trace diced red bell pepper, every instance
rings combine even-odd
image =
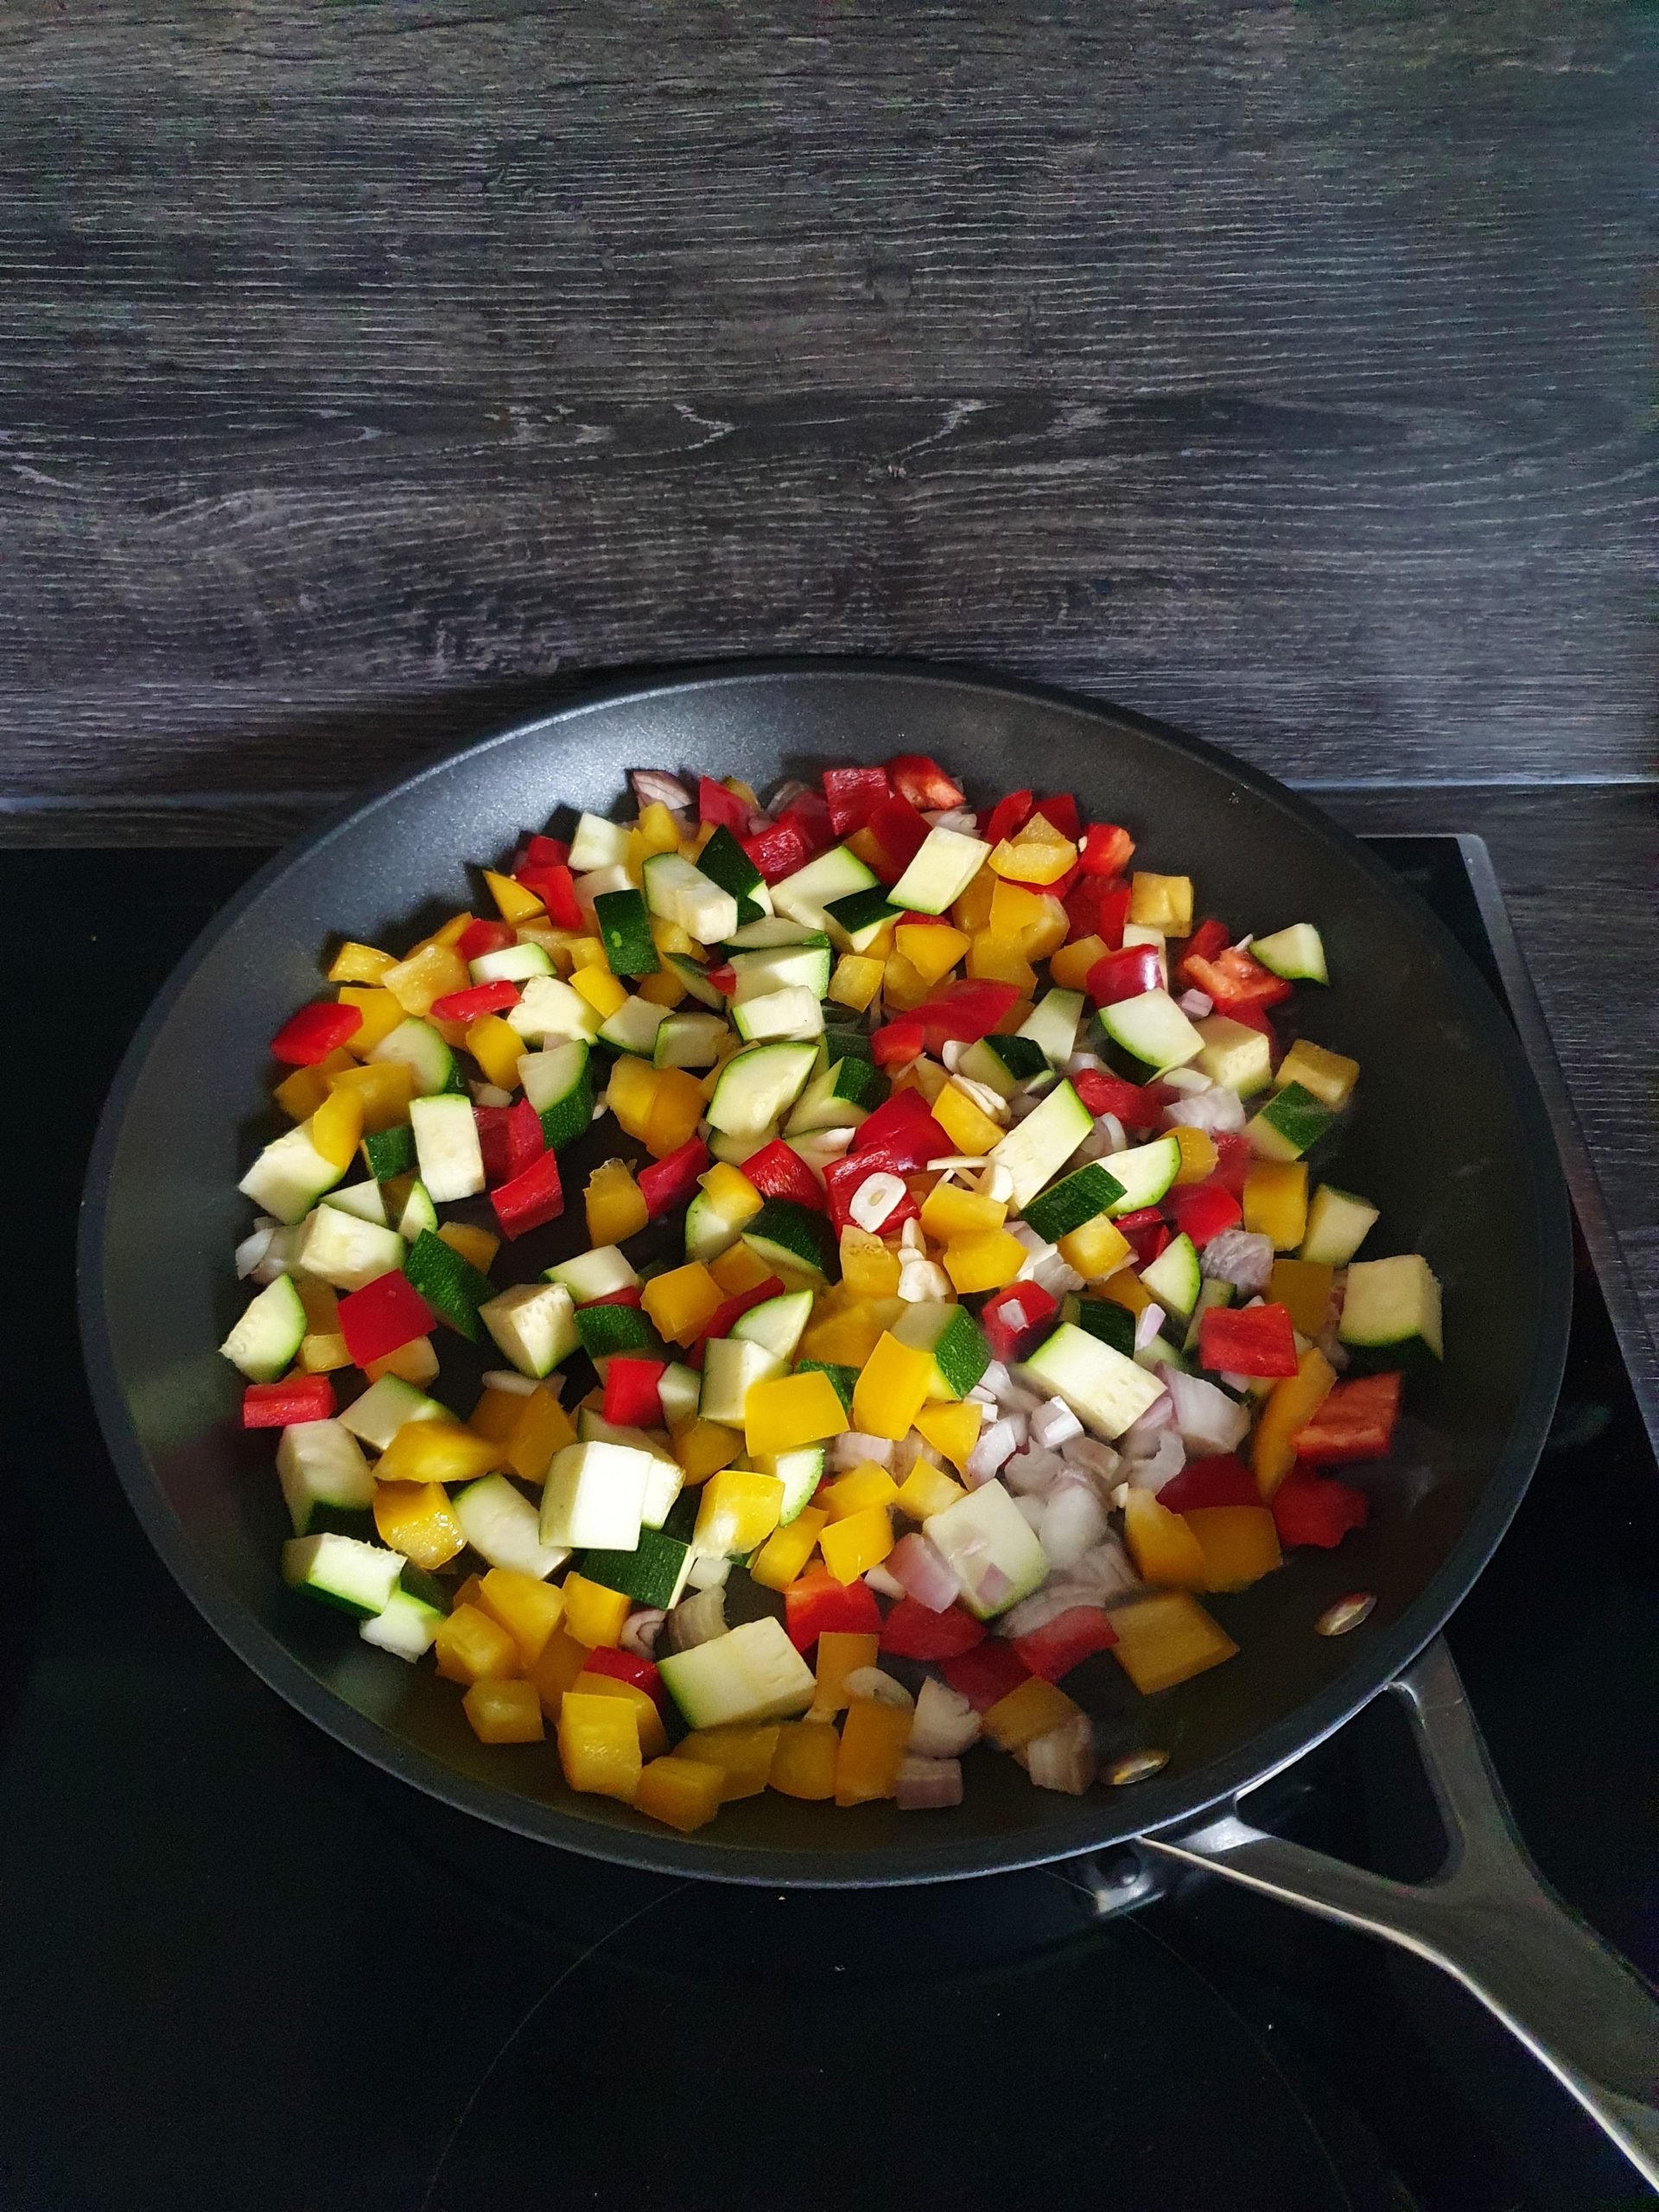
[[[1158,947],[1151,945],[1135,945],[1109,953],[1095,963],[1087,975],[1086,987],[1098,1006],[1106,1007],[1162,988],[1162,973]]]
[[[837,1236],[854,1221],[850,1208],[855,1194],[866,1181],[879,1173],[903,1174],[903,1171],[889,1166],[883,1154],[847,1155],[825,1164],[824,1187],[831,1223]],[[905,1222],[919,1217],[919,1205],[907,1188],[880,1225],[879,1234],[893,1235]]]
[[[1120,878],[1083,874],[1066,891],[1062,900],[1068,918],[1070,939],[1077,940],[1096,934],[1109,950],[1120,949],[1131,898],[1130,885]]]
[[[1217,1454],[1189,1459],[1182,1471],[1157,1491],[1159,1503],[1177,1513],[1214,1507],[1258,1506],[1263,1502],[1253,1472],[1234,1454]]]
[[[1083,833],[1083,850],[1080,855],[1080,868],[1084,875],[1095,878],[1112,878],[1122,874],[1134,854],[1135,842],[1127,831],[1116,824],[1091,823]]]
[[[962,979],[951,983],[934,997],[912,1011],[913,1018],[923,1022],[929,1052],[938,1053],[946,1041],[975,1042],[993,1033],[1020,996],[1016,985],[997,982]]]
[[[514,928],[504,921],[488,918],[479,918],[469,923],[456,941],[454,948],[459,957],[468,963],[490,953],[505,950],[517,941]]]
[[[1247,954],[1228,947],[1211,958],[1194,954],[1189,947],[1182,963],[1183,975],[1191,986],[1208,994],[1220,1012],[1234,1015],[1239,1007],[1252,1007],[1263,1010],[1292,997],[1293,985],[1273,973]]]
[[[1096,1607],[1077,1606],[1061,1613],[1041,1628],[1011,1640],[1011,1647],[1025,1668],[1032,1674],[1052,1682],[1058,1681],[1085,1658],[1115,1645],[1118,1640],[1106,1611]]]
[[[642,1287],[638,1284],[632,1284],[590,1300],[580,1300],[575,1302],[580,1306],[624,1306],[637,1308],[642,1306]]]
[[[512,1240],[559,1217],[563,1210],[563,1189],[556,1153],[547,1149],[528,1168],[490,1192],[491,1203],[502,1232]]]
[[[539,868],[569,864],[569,843],[565,840],[550,837],[542,833],[535,833],[529,837],[522,864]]]
[[[545,1151],[544,1134],[538,1116],[527,1100],[520,1099],[509,1108],[474,1107],[474,1113],[487,1185],[509,1183],[529,1168]]]
[[[837,837],[844,837],[863,826],[873,810],[893,795],[887,769],[878,766],[825,769],[821,779],[832,826]]]
[[[689,1202],[696,1189],[698,1177],[708,1168],[710,1157],[704,1140],[695,1136],[661,1160],[649,1163],[637,1174],[638,1185],[646,1203],[649,1218],[657,1219]]]
[[[965,793],[930,756],[901,754],[889,759],[886,767],[893,787],[903,798],[919,810],[944,810],[962,805]]]
[[[764,1197],[786,1198],[819,1211],[826,1210],[825,1192],[818,1179],[798,1154],[781,1138],[777,1138],[741,1162],[741,1173]]]
[[[994,1357],[1006,1365],[1022,1360],[1049,1333],[1059,1307],[1052,1294],[1032,1281],[1011,1285],[991,1294],[980,1312],[980,1325]]]
[[[1004,795],[993,809],[980,835],[993,847],[1013,836],[1027,820],[1033,809],[1033,794],[1028,788]]]
[[[805,1651],[823,1632],[880,1633],[882,1618],[873,1592],[861,1580],[842,1586],[825,1567],[800,1576],[785,1590],[786,1632],[798,1650]]]
[[[736,970],[728,962],[707,969],[705,980],[724,997],[730,998],[734,996],[737,986]]]
[[[429,1014],[437,1020],[470,1023],[489,1014],[501,1013],[519,1002],[522,989],[517,982],[504,979],[475,985],[457,992],[443,995],[432,1002]]]
[[[937,1612],[907,1595],[894,1603],[882,1624],[878,1647],[885,1654],[931,1663],[963,1654],[984,1641],[987,1634],[985,1624],[956,1605]]]
[[[434,1330],[436,1317],[402,1271],[392,1270],[338,1300],[338,1325],[353,1363],[362,1368]]]
[[[245,1429],[297,1425],[330,1418],[335,1411],[336,1399],[330,1376],[325,1374],[299,1375],[266,1383],[251,1383],[245,1389],[242,1414]]]
[[[1240,1001],[1223,1009],[1227,1017],[1245,1027],[1252,1028],[1268,1039],[1275,1060],[1278,1053],[1278,1040],[1271,1020],[1262,1006]]]
[[[1233,1373],[1251,1377],[1281,1377],[1296,1374],[1298,1363],[1292,1319],[1284,1305],[1270,1304],[1243,1309],[1210,1308],[1200,1317],[1198,1345],[1201,1365],[1214,1372]]]
[[[1270,1501],[1275,1525],[1281,1543],[1287,1547],[1311,1545],[1324,1548],[1336,1548],[1350,1530],[1365,1526],[1369,1517],[1369,1501],[1363,1491],[1334,1478],[1319,1475],[1299,1463],[1284,1477]]]
[[[736,1320],[752,1307],[783,1294],[785,1287],[780,1278],[770,1274],[764,1281],[728,1298],[717,1307],[695,1340],[695,1348],[699,1356],[690,1363],[700,1364],[701,1346],[709,1338],[729,1335]]]
[[[1078,810],[1075,798],[1071,793],[1056,793],[1039,798],[1033,810],[1042,815],[1051,826],[1063,836],[1076,842],[1082,835]]]
[[[1254,1155],[1248,1138],[1240,1130],[1211,1133],[1217,1156],[1217,1166],[1208,1180],[1236,1196],[1242,1197],[1243,1190]]]
[[[929,1160],[947,1155],[955,1148],[919,1090],[897,1091],[868,1115],[856,1133],[849,1157],[862,1158],[902,1177],[921,1170]]]
[[[989,1637],[972,1649],[939,1661],[939,1671],[949,1687],[967,1699],[977,1712],[983,1713],[1030,1678],[1029,1672],[1009,1641]]]
[[[704,775],[699,777],[697,800],[700,822],[725,827],[741,838],[747,833],[752,810],[748,804],[723,785]]]
[[[1208,962],[1226,948],[1230,940],[1228,926],[1214,919],[1206,919],[1201,923],[1185,944],[1175,970],[1178,981],[1190,988],[1205,988],[1187,970],[1186,963],[1192,957]]]
[[[287,1065],[296,1066],[316,1065],[345,1045],[363,1024],[360,1007],[336,1001],[316,1001],[300,1008],[272,1039],[270,1048],[272,1057]]]
[[[1331,1465],[1384,1458],[1389,1452],[1400,1409],[1402,1376],[1398,1372],[1387,1372],[1337,1383],[1294,1440],[1298,1458],[1311,1465]]]
[[[874,1061],[880,1067],[902,1066],[920,1057],[925,1047],[926,1037],[923,1023],[912,1014],[906,1014],[874,1030],[871,1039]]]
[[[1082,1069],[1071,1080],[1082,1103],[1095,1116],[1111,1114],[1128,1128],[1142,1129],[1154,1127],[1174,1093],[1163,1084],[1136,1085],[1104,1070]]]
[[[1147,1207],[1116,1217],[1115,1224],[1128,1243],[1135,1255],[1137,1266],[1147,1266],[1171,1241],[1171,1235],[1157,1207]]]
[[[826,802],[819,792],[809,789],[794,798],[778,817],[779,825],[788,824],[796,830],[804,840],[809,859],[826,850],[836,842],[836,835]]]
[[[878,874],[889,882],[897,880],[929,835],[929,826],[920,812],[905,798],[895,796],[874,807],[863,825],[878,848],[878,856],[873,862]]]
[[[740,841],[751,862],[768,884],[778,881],[803,868],[810,855],[808,839],[799,823],[782,819],[755,833],[741,836]]]
[[[588,1653],[583,1663],[585,1672],[600,1675],[628,1683],[648,1694],[666,1719],[667,1715],[667,1693],[655,1662],[643,1656],[616,1647],[601,1647]]]
[[[1240,1224],[1243,1210],[1238,1198],[1213,1178],[1200,1185],[1172,1189],[1165,1202],[1177,1230],[1189,1236],[1196,1249],[1202,1250],[1214,1237]]]
[[[582,908],[574,887],[574,880],[569,866],[561,862],[539,867],[522,866],[515,880],[542,900],[550,923],[562,929],[577,930],[584,926]]]
[[[637,1354],[616,1354],[607,1359],[604,1381],[602,1412],[604,1420],[614,1425],[641,1428],[662,1427],[664,1419],[659,1386],[667,1362]]]

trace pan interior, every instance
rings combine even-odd
[[[1558,1378],[1566,1320],[1566,1204],[1542,1111],[1503,1020],[1449,938],[1359,848],[1267,781],[1171,733],[1048,694],[881,664],[736,670],[594,700],[437,764],[299,847],[255,883],[185,963],[137,1041],[115,1088],[93,1162],[83,1239],[83,1294],[92,1376],[124,1483],[167,1560],[215,1626],[283,1694],[372,1758],[492,1819],[573,1847],[666,1869],[776,1883],[927,1879],[1053,1859],[1179,1819],[1288,1759],[1382,1685],[1450,1611],[1503,1529],[1535,1458]],[[473,901],[468,865],[507,855],[523,834],[574,808],[615,810],[629,767],[709,768],[755,783],[904,750],[937,753],[982,801],[1021,784],[1075,791],[1086,815],[1131,827],[1141,867],[1194,876],[1199,911],[1257,931],[1312,918],[1325,934],[1334,986],[1297,994],[1300,1033],[1358,1058],[1363,1071],[1340,1152],[1339,1179],[1382,1206],[1376,1251],[1422,1250],[1445,1285],[1447,1359],[1417,1387],[1402,1454],[1370,1474],[1372,1523],[1334,1554],[1313,1554],[1214,1610],[1242,1647],[1238,1659],[1169,1694],[1140,1700],[1106,1656],[1067,1684],[1102,1714],[1107,1745],[1167,1751],[1168,1768],[1140,1789],[1072,1800],[1032,1789],[1012,1761],[977,1758],[962,1808],[918,1821],[878,1805],[849,1815],[769,1796],[733,1806],[694,1840],[656,1834],[608,1802],[568,1796],[553,1758],[479,1745],[450,1684],[376,1652],[283,1590],[275,1567],[286,1525],[266,1440],[239,1432],[236,1376],[214,1351],[243,1301],[229,1260],[248,1213],[234,1187],[253,1136],[274,1133],[265,1043],[295,1005],[316,991],[318,948],[340,935],[398,944],[418,917]],[[1354,1589],[1378,1598],[1364,1629],[1338,1641],[1313,1631],[1324,1607]],[[564,1248],[531,1237],[515,1268],[527,1275]]]

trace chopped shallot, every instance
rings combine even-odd
[[[1039,1406],[1030,1420],[1030,1434],[1036,1444],[1046,1449],[1052,1449],[1083,1433],[1083,1424],[1069,1406],[1058,1397],[1051,1397]]]
[[[866,1570],[861,1579],[868,1587],[879,1594],[896,1599],[906,1594],[904,1587],[888,1570],[886,1563],[878,1563]]]
[[[639,1656],[648,1658],[652,1657],[667,1618],[667,1614],[659,1609],[649,1608],[638,1611],[631,1614],[621,1632],[620,1647]]]
[[[1063,1456],[1069,1465],[1081,1470],[1093,1479],[1109,1481],[1116,1476],[1119,1465],[1119,1454],[1113,1447],[1096,1439],[1084,1434],[1066,1442],[1063,1448]]]
[[[928,1758],[906,1756],[899,1767],[894,1786],[895,1802],[899,1810],[944,1808],[962,1803],[963,1789],[961,1767],[957,1758]]]
[[[1026,1765],[1032,1783],[1038,1787],[1082,1796],[1095,1780],[1096,1760],[1093,1725],[1087,1713],[1078,1713],[1026,1745]]]
[[[1143,1351],[1159,1337],[1166,1317],[1164,1309],[1154,1302],[1149,1304],[1136,1316],[1135,1332],[1135,1349],[1138,1351]]]
[[[1183,993],[1176,1001],[1182,1012],[1195,1021],[1208,1016],[1213,1012],[1214,1001],[1206,993],[1193,988]]]
[[[1122,1458],[1130,1459],[1149,1456],[1163,1433],[1175,1426],[1175,1414],[1173,1402],[1166,1389],[1116,1440],[1116,1447]]]
[[[673,810],[689,810],[694,804],[692,793],[679,779],[664,772],[652,770],[630,771],[630,782],[636,804],[641,810],[653,804],[660,804]]]
[[[1127,1464],[1133,1485],[1154,1494],[1182,1471],[1186,1460],[1186,1449],[1179,1431],[1173,1427],[1163,1431],[1152,1454]]]
[[[1233,1228],[1222,1232],[1205,1245],[1200,1256],[1201,1273],[1205,1279],[1228,1282],[1241,1291],[1255,1294],[1266,1289],[1274,1264],[1274,1245],[1268,1236]]]
[[[848,1697],[898,1707],[910,1707],[913,1702],[910,1692],[893,1676],[880,1668],[872,1666],[852,1669],[843,1679],[842,1686]]]
[[[893,1463],[896,1447],[892,1440],[850,1429],[836,1437],[830,1445],[830,1466],[836,1471],[845,1471],[868,1461],[889,1469]]]
[[[1014,1503],[1035,1535],[1039,1529],[1045,1510],[1045,1499],[1039,1495],[1018,1495]]]
[[[1164,1382],[1173,1408],[1175,1421],[1185,1446],[1196,1455],[1234,1452],[1249,1430],[1249,1408],[1209,1381],[1161,1363],[1155,1370]]]
[[[1243,1128],[1246,1119],[1245,1110],[1237,1093],[1226,1086],[1215,1084],[1198,1093],[1176,1098],[1164,1111],[1163,1121],[1168,1126],[1188,1126],[1214,1134],[1235,1132]]]
[[[884,1564],[887,1573],[901,1591],[931,1611],[942,1613],[962,1595],[962,1584],[954,1569],[923,1531],[912,1531],[899,1540]]]
[[[908,1745],[912,1756],[925,1758],[954,1758],[977,1740],[981,1732],[980,1718],[966,1697],[931,1675],[923,1681],[917,1699]]]
[[[1001,1478],[1006,1486],[1018,1495],[1045,1496],[1062,1473],[1065,1463],[1056,1451],[1028,1447],[1012,1456],[1002,1467]]]
[[[238,1280],[245,1280],[257,1270],[268,1253],[273,1236],[280,1225],[273,1219],[263,1217],[257,1219],[252,1230],[236,1248],[234,1257],[236,1271]]]
[[[992,1479],[1014,1452],[1021,1440],[1013,1421],[1006,1417],[982,1429],[980,1436],[969,1452],[963,1471],[970,1486],[977,1487]]]
[[[688,1650],[726,1633],[723,1587],[713,1586],[700,1590],[696,1598],[684,1599],[668,1612],[660,1632],[661,1647],[668,1655]]]
[[[1071,1566],[1084,1556],[1108,1532],[1106,1508],[1087,1478],[1058,1482],[1046,1498],[1037,1533],[1043,1549],[1056,1569]]]

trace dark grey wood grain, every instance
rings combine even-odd
[[[1624,7],[1166,5],[771,8],[385,4],[115,5],[84,11],[20,0],[0,17],[0,793],[13,810],[74,797],[152,820],[232,798],[261,822],[276,793],[343,793],[519,711],[573,671],[761,651],[895,651],[963,658],[1119,696],[1306,781],[1632,777],[1650,772],[1638,568],[1644,501],[1642,137],[1652,79],[1639,16]]]

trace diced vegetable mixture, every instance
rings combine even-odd
[[[363,1638],[406,1662],[431,1656],[486,1744],[556,1744],[566,1783],[689,1832],[750,1794],[925,1808],[959,1802],[969,1746],[1020,1759],[1036,1787],[1081,1794],[1100,1781],[1094,1718],[1062,1685],[1092,1661],[1151,1699],[1236,1652],[1205,1599],[1281,1571],[1286,1548],[1337,1545],[1367,1520],[1367,1491],[1332,1471],[1389,1453],[1409,1366],[1440,1355],[1440,1287],[1421,1255],[1358,1258],[1378,1209],[1309,1167],[1333,1153],[1359,1067],[1341,1053],[1286,1034],[1300,988],[1328,982],[1319,929],[1300,920],[1251,939],[1206,912],[1192,879],[1136,870],[1131,832],[1026,790],[979,809],[933,760],[905,755],[759,799],[740,781],[637,772],[630,820],[589,816],[481,875],[480,905],[401,951],[348,940],[325,963],[334,995],[301,1007],[271,1041],[288,1130],[263,1148],[238,1186],[259,1211],[236,1262],[257,1294],[221,1349],[245,1378],[245,1424],[275,1428],[290,1586],[357,1618]]]

